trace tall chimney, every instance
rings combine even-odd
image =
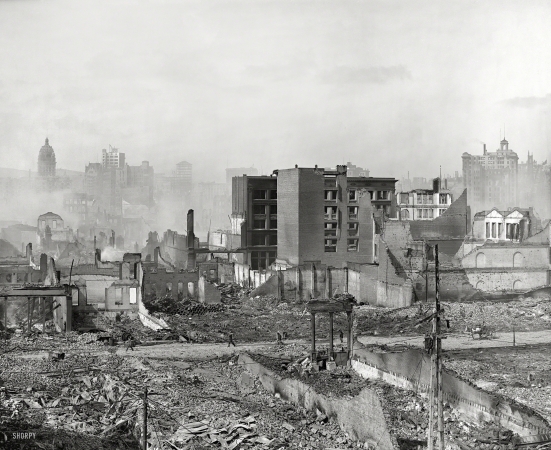
[[[195,240],[194,229],[194,209],[189,209],[187,215],[187,245],[188,249],[193,249],[194,247]]]
[[[486,145],[484,142],[483,147],[483,154],[485,155],[487,154]]]
[[[194,226],[194,213],[193,209],[189,209],[187,216],[187,245],[188,249],[187,256],[187,264],[186,269],[191,270],[195,269],[196,265],[195,243]]]
[[[26,258],[29,259],[32,255],[32,243],[28,243],[26,247]]]
[[[94,251],[96,250],[97,246],[97,238],[94,234]]]

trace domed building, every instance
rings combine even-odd
[[[44,177],[55,177],[56,173],[56,160],[55,153],[53,149],[49,144],[48,137],[45,140],[45,145],[41,147],[39,154],[38,161],[38,172],[39,176]]]

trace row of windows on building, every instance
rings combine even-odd
[[[390,200],[390,191],[368,191],[370,195],[370,200]],[[334,201],[338,200],[338,190],[331,189],[329,190],[325,190],[325,201]],[[359,191],[355,189],[349,189],[348,192],[348,201],[353,202],[358,201],[359,197]]]
[[[122,306],[124,304],[123,299],[123,290],[126,288],[114,288],[114,304],[118,306]],[[137,304],[137,288],[127,288],[129,295],[129,304]],[[78,291],[74,288],[72,298],[72,306],[79,306],[79,296]],[[83,306],[87,304],[86,297],[83,296],[83,302],[84,304],[80,306]]]
[[[416,208],[414,211],[415,217],[412,217],[412,215],[408,209],[401,210],[400,214],[401,218],[405,220],[412,219],[430,219],[434,218],[434,209]],[[439,208],[439,216],[443,215],[447,208]]]
[[[491,239],[498,239],[502,235],[503,229],[503,222],[486,222],[486,238]],[[520,236],[520,227],[518,223],[507,223],[506,226],[506,234],[505,238],[512,240],[518,240]]]
[[[430,204],[430,205],[434,204],[434,198],[433,194],[417,194],[417,200],[416,204]],[[410,204],[410,193],[400,193],[400,204]],[[448,204],[449,194],[439,194],[438,199],[438,204],[442,205],[443,204]],[[412,198],[412,204],[414,203]]]

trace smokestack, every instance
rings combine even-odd
[[[194,247],[195,240],[194,229],[194,209],[189,209],[187,215],[187,243],[188,249],[193,249]]]
[[[97,246],[97,238],[94,234],[94,251],[96,250]]]
[[[187,264],[186,268],[189,270],[195,269],[196,265],[196,256],[194,248],[195,246],[194,223],[194,213],[193,209],[189,209],[187,216],[187,243],[188,245]]]
[[[111,237],[110,241],[111,247],[115,248],[115,231],[113,230],[111,230]]]
[[[101,250],[99,249],[95,249],[95,266],[98,267],[98,262],[101,262]]]
[[[487,154],[486,145],[484,142],[483,147],[483,154],[485,155]]]
[[[28,243],[26,247],[26,252],[25,252],[27,260],[28,259],[30,259],[32,255],[32,243]]]

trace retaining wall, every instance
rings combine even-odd
[[[536,412],[527,407],[515,403],[511,400],[501,396],[487,392],[462,379],[450,372],[444,370],[442,387],[444,400],[461,413],[480,424],[487,422],[497,423],[498,419],[502,426],[515,432],[522,436],[544,434],[550,432],[550,427],[546,420]],[[352,365],[358,373],[366,378],[379,378],[391,384],[416,391],[420,393],[428,393],[430,384],[430,355],[418,350],[396,353],[376,353],[363,349],[355,349]]]
[[[376,393],[368,388],[363,389],[360,394],[352,398],[331,398],[316,392],[308,385],[299,380],[291,378],[283,378],[256,362],[250,356],[240,353],[238,363],[245,365],[247,371],[253,375],[258,376],[264,388],[273,394],[277,393],[284,399],[311,410],[318,409],[328,416],[336,419],[341,429],[349,434],[351,438],[367,443],[377,450],[395,450],[399,448],[397,442],[389,433],[384,411]]]

